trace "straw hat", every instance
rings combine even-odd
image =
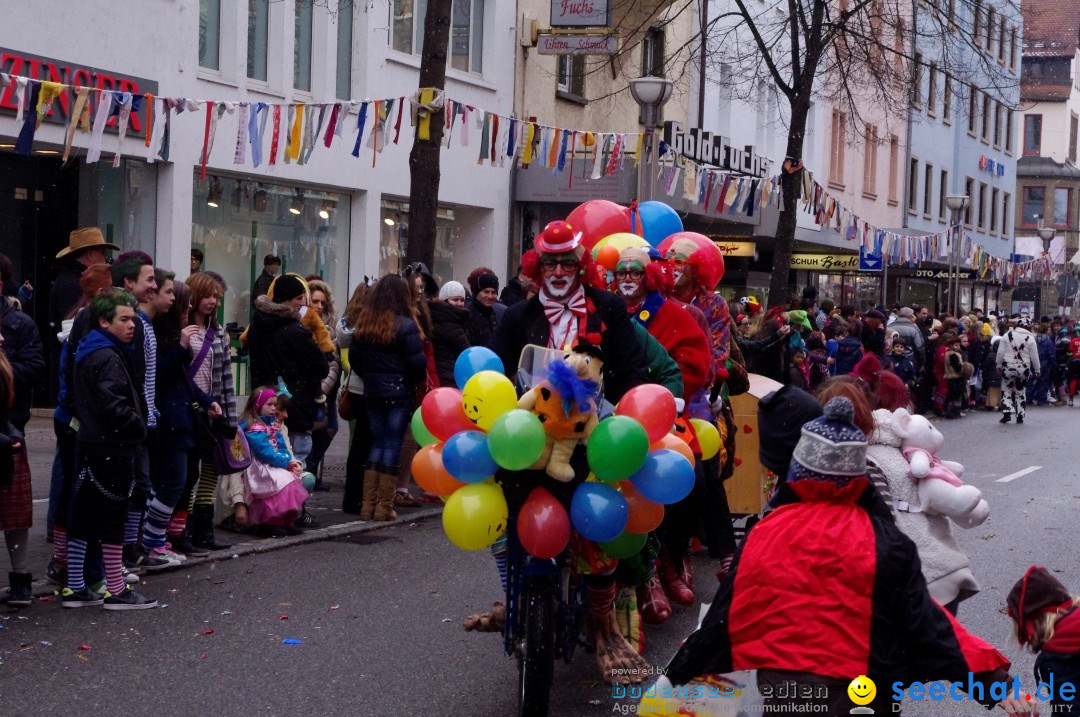
[[[96,227],[76,229],[69,234],[69,245],[56,255],[57,259],[91,248],[110,249],[119,251],[120,247],[106,242],[101,230]]]

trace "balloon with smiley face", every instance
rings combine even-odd
[[[497,485],[486,483],[473,483],[458,489],[446,501],[442,517],[444,530],[447,536],[454,545],[465,550],[475,551],[490,547],[506,530],[508,518],[508,508],[502,488]]]
[[[470,421],[483,431],[489,431],[498,417],[517,407],[517,394],[511,381],[501,373],[485,369],[473,375],[466,383],[462,392],[462,403],[465,414]]]

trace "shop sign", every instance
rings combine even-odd
[[[947,269],[933,269],[919,268],[911,270],[911,275],[913,278],[926,279],[941,279],[956,278],[958,275],[961,280],[974,280],[978,278],[976,270],[970,269],[962,269],[958,271],[951,271]]]
[[[0,72],[69,85],[85,86],[99,89],[140,94],[158,92],[158,83],[147,79],[8,49],[0,47]],[[75,98],[75,91],[69,90],[61,93],[53,103],[44,121],[56,124],[66,124]],[[15,90],[16,86],[14,81],[0,92],[0,113],[15,115],[19,106]],[[141,118],[137,112],[131,112],[128,134],[142,135]],[[115,127],[118,118],[114,117],[109,120],[108,126]]]
[[[610,0],[551,0],[550,27],[607,27],[610,23]]]
[[[766,177],[769,169],[769,160],[759,155],[753,145],[746,145],[742,150],[732,146],[729,138],[695,128],[687,131],[679,122],[669,121],[664,123],[664,142],[675,152],[697,162],[721,169],[758,177]]]
[[[618,49],[618,37],[609,35],[540,35],[538,41],[538,54],[543,55],[614,55]]]
[[[821,254],[796,253],[791,256],[790,269],[797,270],[824,271],[851,271],[859,269],[859,255],[855,254],[849,255]]]
[[[1002,161],[987,157],[986,155],[981,155],[979,161],[979,168],[997,176],[1004,176],[1005,172],[1005,166]]]
[[[756,246],[755,242],[747,241],[734,241],[719,239],[713,237],[713,241],[725,257],[753,257],[756,253]]]

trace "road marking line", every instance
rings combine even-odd
[[[32,500],[32,503],[35,504],[45,503],[49,501],[49,498],[39,498],[41,499],[36,499]]]
[[[1043,466],[1032,466],[1022,470],[1008,475],[996,480],[995,482],[1007,483],[1036,471],[1040,470]]]

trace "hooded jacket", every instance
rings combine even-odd
[[[750,530],[700,627],[687,638],[666,669],[673,685],[685,684],[694,678],[738,670],[775,669],[848,681],[865,674],[879,686],[878,699],[889,700],[885,687],[897,681],[905,683],[946,680],[967,685],[971,671],[975,680],[1003,679],[1010,663],[998,650],[969,633],[931,598],[920,570],[916,545],[895,526],[884,503],[866,477],[860,475],[841,488],[815,481],[795,492],[790,481],[779,488],[775,502],[777,507]],[[982,698],[990,698],[984,685]]]
[[[30,417],[31,390],[42,383],[46,375],[46,367],[43,346],[38,329],[32,318],[22,312],[17,301],[6,297],[0,297],[0,330],[4,338],[3,351],[11,364],[16,388],[14,402],[9,414],[11,423],[22,432]]]
[[[352,366],[363,378],[365,398],[412,400],[415,395],[415,387],[423,383],[427,374],[427,359],[417,324],[411,319],[397,316],[394,340],[384,344],[354,337],[350,350],[350,361]]]
[[[286,424],[291,431],[307,433],[312,429],[316,410],[315,399],[321,395],[321,381],[329,373],[329,363],[309,331],[301,322],[299,314],[289,305],[274,303],[266,296],[257,298],[247,340],[253,386],[264,385],[276,387],[280,378],[292,395]]]
[[[88,455],[105,456],[133,456],[147,435],[145,402],[140,397],[133,376],[135,345],[122,343],[102,329],[92,329],[79,343],[74,355],[74,399],[80,424],[78,432],[79,451]]]
[[[1032,377],[1040,372],[1041,366],[1035,338],[1031,332],[1021,327],[1013,327],[1008,330],[997,345],[996,364],[1002,375],[1007,377],[1008,373],[1017,374],[1024,374],[1026,369],[1028,376]]]
[[[904,317],[898,317],[889,327],[897,332],[904,342],[905,347],[909,347],[913,350],[916,369],[920,368],[924,362],[925,358],[925,342],[923,334],[919,327],[915,325],[912,319]]]

